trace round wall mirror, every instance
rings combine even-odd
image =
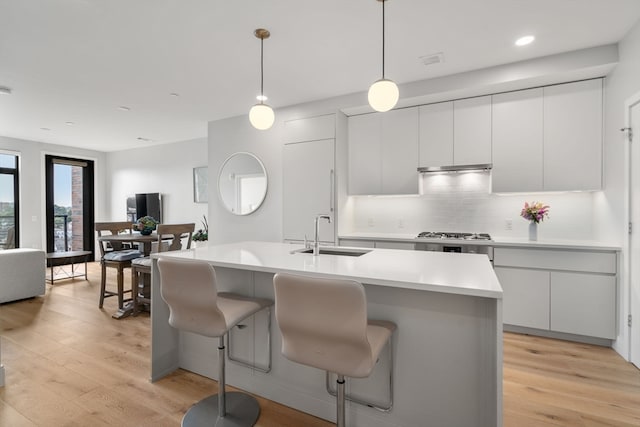
[[[233,154],[225,160],[220,170],[218,178],[218,193],[223,204],[228,211],[236,215],[246,215],[250,214],[259,208],[263,202],[265,198],[267,190],[267,178],[266,171],[262,162],[253,154],[246,152],[239,152]]]

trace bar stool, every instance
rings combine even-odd
[[[282,336],[282,354],[289,360],[337,374],[337,427],[345,426],[345,377],[364,378],[370,375],[385,344],[389,341],[396,326],[393,322],[367,319],[366,295],[362,284],[353,280],[325,279],[281,273],[274,275],[275,301],[275,314]]]
[[[156,232],[158,237],[157,242],[152,242],[151,253],[182,250],[183,246],[182,240],[186,240],[184,249],[190,249],[192,240],[192,235],[195,229],[195,223],[188,223],[184,224],[158,224]],[[150,256],[145,256],[131,261],[132,304],[132,313],[135,317],[140,311],[140,304],[151,304],[150,287],[151,265],[151,260]]]
[[[225,335],[238,323],[261,310],[273,305],[273,301],[266,299],[247,297],[231,293],[218,292],[216,274],[212,265],[202,261],[165,258],[159,258],[158,263],[160,278],[160,291],[162,299],[168,304],[170,311],[169,324],[175,328],[200,335],[219,338],[218,359],[219,392],[200,401],[191,407],[184,416],[182,422],[182,427],[207,426],[236,427],[253,426],[259,417],[260,409],[257,399],[245,393],[225,391]]]

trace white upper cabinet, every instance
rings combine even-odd
[[[492,136],[491,109],[492,111],[491,96],[485,96],[420,106],[420,167],[427,167],[478,164],[484,164],[491,163],[491,140]]]
[[[382,112],[349,117],[348,161],[349,165],[349,194],[354,195],[413,194],[418,194],[418,107]]]
[[[492,192],[516,192],[543,191],[543,88],[532,89],[493,95],[492,128],[493,135],[492,142],[492,161],[493,165],[492,174]]]
[[[335,138],[335,114],[328,114],[319,116],[299,119],[289,120],[284,123],[284,143],[290,143]]]
[[[459,100],[454,102],[454,131],[453,154],[454,165],[482,164],[488,164],[492,163],[492,109],[491,96],[478,97]]]
[[[382,194],[418,194],[418,176],[419,130],[418,107],[390,111],[382,114]]]
[[[382,142],[381,127],[382,127],[380,114],[366,114],[358,116],[349,117],[348,122],[348,193],[354,195],[381,194],[382,188],[382,157],[381,148]]]
[[[548,191],[567,190],[598,190],[602,188],[602,134],[603,130],[602,91],[603,80],[597,79],[566,84],[544,87],[544,189]]]
[[[419,143],[420,157],[419,166],[424,167],[446,166],[454,164],[454,150],[453,146],[454,136],[454,118],[453,101],[424,105],[419,107]]]
[[[492,188],[494,192],[560,191],[597,190],[602,188],[602,141],[603,123],[602,78],[501,94],[493,95],[493,157]]]

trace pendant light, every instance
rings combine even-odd
[[[399,98],[399,91],[397,85],[391,80],[385,79],[385,0],[376,0],[382,2],[382,78],[371,85],[368,92],[368,100],[371,107],[376,111],[383,112],[391,110],[396,104]]]
[[[275,118],[273,109],[268,105],[264,103],[265,98],[263,91],[264,74],[263,69],[263,45],[264,39],[269,38],[270,34],[268,30],[259,28],[254,31],[254,35],[261,40],[261,84],[259,100],[260,102],[252,107],[249,113],[249,119],[254,128],[261,130],[267,130],[273,125]]]

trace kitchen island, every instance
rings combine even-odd
[[[393,321],[399,326],[392,339],[393,359],[394,406],[390,412],[380,412],[372,408],[347,402],[347,417],[352,426],[469,426],[477,427],[502,426],[502,290],[488,259],[484,255],[372,249],[359,256],[294,253],[301,245],[266,242],[242,242],[153,255],[152,282],[152,382],[180,367],[216,379],[216,340],[177,331],[168,325],[168,308],[159,296],[158,257],[169,257],[207,261],[215,267],[221,290],[261,297],[273,298],[273,274],[283,272],[330,278],[346,278],[363,282],[367,295],[369,317]],[[281,338],[275,321],[271,329],[272,355],[271,371],[266,373],[231,363],[226,367],[228,384],[329,420],[335,420],[335,398],[326,393],[324,372],[291,362],[280,355]],[[235,358],[261,366],[268,365],[266,328],[270,320],[265,312],[257,314],[240,329],[234,328],[230,341]],[[347,382],[347,393],[376,402],[385,402],[385,372],[390,363],[386,356],[381,358],[371,377]]]

